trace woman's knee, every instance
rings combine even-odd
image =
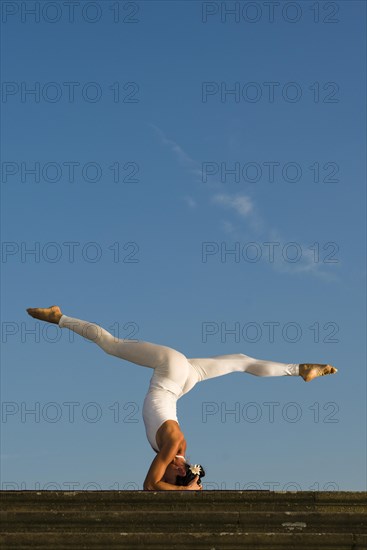
[[[110,355],[116,355],[116,344],[117,344],[113,336],[109,334],[103,334],[103,336],[99,338],[96,342],[103,350],[106,353]]]

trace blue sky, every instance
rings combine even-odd
[[[134,337],[174,347],[192,358],[241,352],[254,357],[292,363],[314,362],[335,364],[339,373],[307,384],[291,377],[266,379],[236,374],[199,384],[178,402],[178,416],[187,440],[187,457],[205,465],[207,489],[276,488],[366,490],[365,221],[365,35],[366,4],[358,1],[334,2],[335,14],[325,2],[319,2],[319,21],[309,1],[296,2],[298,13],[281,1],[271,22],[264,2],[255,2],[257,12],[246,12],[242,1],[236,16],[225,14],[230,2],[121,2],[119,15],[110,9],[116,2],[80,2],[72,23],[69,11],[39,2],[39,22],[17,2],[3,3],[2,10],[2,331],[2,488],[140,488],[154,454],[146,439],[140,411],[152,372],[108,356],[90,343],[27,317],[25,307],[59,304],[67,315],[98,322],[124,338]]]

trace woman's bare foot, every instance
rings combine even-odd
[[[27,310],[28,314],[34,318],[42,320],[51,323],[58,324],[60,319],[62,315],[60,308],[55,305],[47,308],[28,308]]]
[[[299,370],[299,374],[303,377],[304,381],[308,382],[312,380],[317,377],[336,373],[337,369],[331,365],[325,364],[300,364]]]

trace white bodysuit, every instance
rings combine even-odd
[[[149,388],[143,404],[143,418],[148,440],[153,449],[158,453],[159,449],[156,440],[156,433],[160,426],[167,420],[174,420],[178,423],[177,414],[177,400],[192,389],[197,382],[235,372],[247,372],[254,375],[263,377],[288,375],[299,376],[299,364],[289,364],[259,360],[243,354],[237,354],[189,359],[182,353],[172,348],[143,341],[125,340],[118,339],[97,324],[62,315],[58,325],[63,328],[67,328],[84,337],[94,342],[107,353],[133,363],[154,369]]]

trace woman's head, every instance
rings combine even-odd
[[[202,466],[198,464],[192,465],[185,463],[184,467],[184,471],[176,476],[176,480],[175,484],[179,486],[187,486],[195,477],[199,476],[197,482],[201,486],[201,478],[205,476],[205,472]]]
[[[185,460],[176,458],[170,463],[169,463],[166,469],[163,480],[168,483],[175,485],[177,476],[182,476],[186,475]]]
[[[198,482],[201,486],[201,477],[205,477],[205,471],[201,465],[191,465],[186,461],[184,457],[180,455],[176,455],[172,462],[167,466],[163,480],[168,483],[175,485],[182,486],[186,486],[198,475],[199,477]]]

